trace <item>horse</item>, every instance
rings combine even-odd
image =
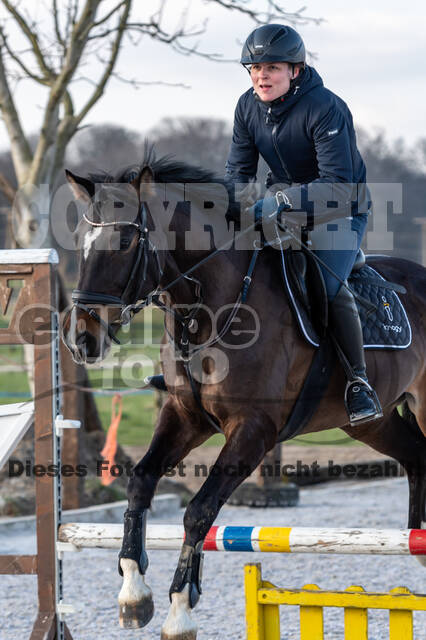
[[[73,292],[73,304],[63,324],[64,341],[76,362],[91,363],[104,358],[120,326],[138,310],[152,301],[165,312],[165,333],[161,347],[161,362],[169,393],[157,420],[149,450],[133,469],[128,485],[128,508],[124,515],[124,537],[118,565],[124,582],[119,595],[120,624],[128,629],[146,626],[153,614],[153,595],[144,578],[148,562],[145,546],[146,515],[160,477],[218,430],[225,435],[225,443],[204,484],[188,504],[184,516],[185,538],[170,590],[170,609],[162,630],[162,640],[193,640],[198,629],[191,613],[201,594],[202,544],[219,511],[235,489],[257,467],[272,448],[298,396],[315,353],[313,347],[302,338],[282,287],[277,251],[271,246],[260,251],[254,273],[247,275],[258,233],[251,228],[242,238],[243,216],[239,216],[240,232],[236,223],[240,211],[251,198],[239,203],[225,181],[210,172],[169,157],[157,158],[151,149],[140,163],[111,174],[92,174],[85,178],[66,172],[75,201],[84,213],[75,231],[80,258],[78,289]],[[366,352],[368,376],[383,406],[383,417],[373,422],[351,426],[342,401],[345,381],[338,363],[316,411],[301,433],[310,433],[338,427],[349,436],[398,461],[406,469],[409,485],[409,528],[426,528],[426,342],[425,337],[426,269],[411,261],[378,255],[369,261],[383,277],[404,286],[408,292],[404,299],[412,327],[412,343],[405,351],[375,350]],[[250,285],[246,305],[241,301],[241,287]]]

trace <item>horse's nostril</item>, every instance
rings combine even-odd
[[[87,331],[85,331],[77,335],[76,342],[76,346],[84,350],[87,355],[96,355],[97,343],[96,338]]]

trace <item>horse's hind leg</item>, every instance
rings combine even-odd
[[[225,425],[227,441],[203,486],[190,502],[184,516],[185,538],[178,564],[170,590],[171,604],[167,618],[162,629],[161,640],[195,640],[197,627],[190,615],[190,611],[197,603],[201,593],[201,574],[203,542],[220,509],[232,493],[251,472],[255,469],[275,443],[276,435],[276,428],[269,416],[260,410],[248,416],[233,417],[232,424]]]
[[[395,407],[390,414],[375,425],[368,425],[344,429],[349,435],[371,446],[376,450],[397,460],[406,470],[409,486],[409,507],[408,528],[426,528],[426,439],[416,420],[416,416],[409,409],[405,401],[401,407],[402,417]],[[417,559],[426,567],[426,556],[418,556]]]
[[[421,454],[419,462],[410,469],[410,465],[406,466],[407,473],[410,491],[410,501],[409,520],[408,527],[426,529],[426,435],[423,435]],[[407,403],[404,403],[402,410],[404,420],[408,423],[417,437],[420,432],[420,427],[415,415],[410,410]],[[426,434],[426,407],[423,407],[423,414],[421,424],[423,434]],[[416,556],[417,560],[426,568],[426,556]]]
[[[145,548],[145,525],[147,512],[157,484],[164,472],[178,464],[192,448],[199,445],[211,435],[208,429],[202,430],[200,426],[181,419],[175,409],[170,399],[162,409],[158,425],[148,451],[141,461],[134,467],[128,486],[128,508],[124,516],[124,533],[122,547],[119,556],[119,571],[123,578],[123,584],[118,599],[119,603],[120,625],[125,628],[139,628],[145,626],[152,618],[154,607],[151,589],[145,584],[144,577],[148,564],[148,560]]]

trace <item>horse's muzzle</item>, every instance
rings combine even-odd
[[[71,353],[75,362],[79,364],[93,364],[105,357],[109,350],[111,343],[108,333],[89,315],[74,306],[65,316],[63,324],[63,339],[64,343]]]

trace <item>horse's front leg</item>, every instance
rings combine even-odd
[[[154,606],[151,588],[145,582],[145,575],[148,565],[148,559],[145,547],[145,533],[147,509],[139,510],[128,510],[124,513],[124,533],[122,546],[119,556],[118,570],[123,579],[122,587],[118,596],[120,625],[124,628],[137,628],[145,626],[152,618],[154,611]]]
[[[204,540],[220,509],[232,493],[251,472],[255,469],[275,443],[277,430],[270,417],[262,411],[256,410],[245,416],[233,417],[232,423],[225,425],[227,441],[203,486],[189,504],[184,515],[185,538],[172,584],[170,588],[170,606],[167,618],[162,628],[161,640],[196,640],[197,626],[190,613],[197,603],[201,594],[201,576],[203,557],[202,549]]]
[[[134,468],[128,484],[128,509],[124,515],[124,533],[122,547],[119,556],[119,572],[123,578],[123,584],[118,598],[120,625],[125,628],[139,628],[145,626],[153,617],[154,607],[151,589],[145,584],[145,575],[148,565],[145,540],[146,517],[155,489],[160,478],[166,470],[175,467],[189,452],[192,448],[200,444],[212,434],[207,428],[204,432],[200,426],[180,419],[171,399],[163,407],[149,450],[143,458]]]

